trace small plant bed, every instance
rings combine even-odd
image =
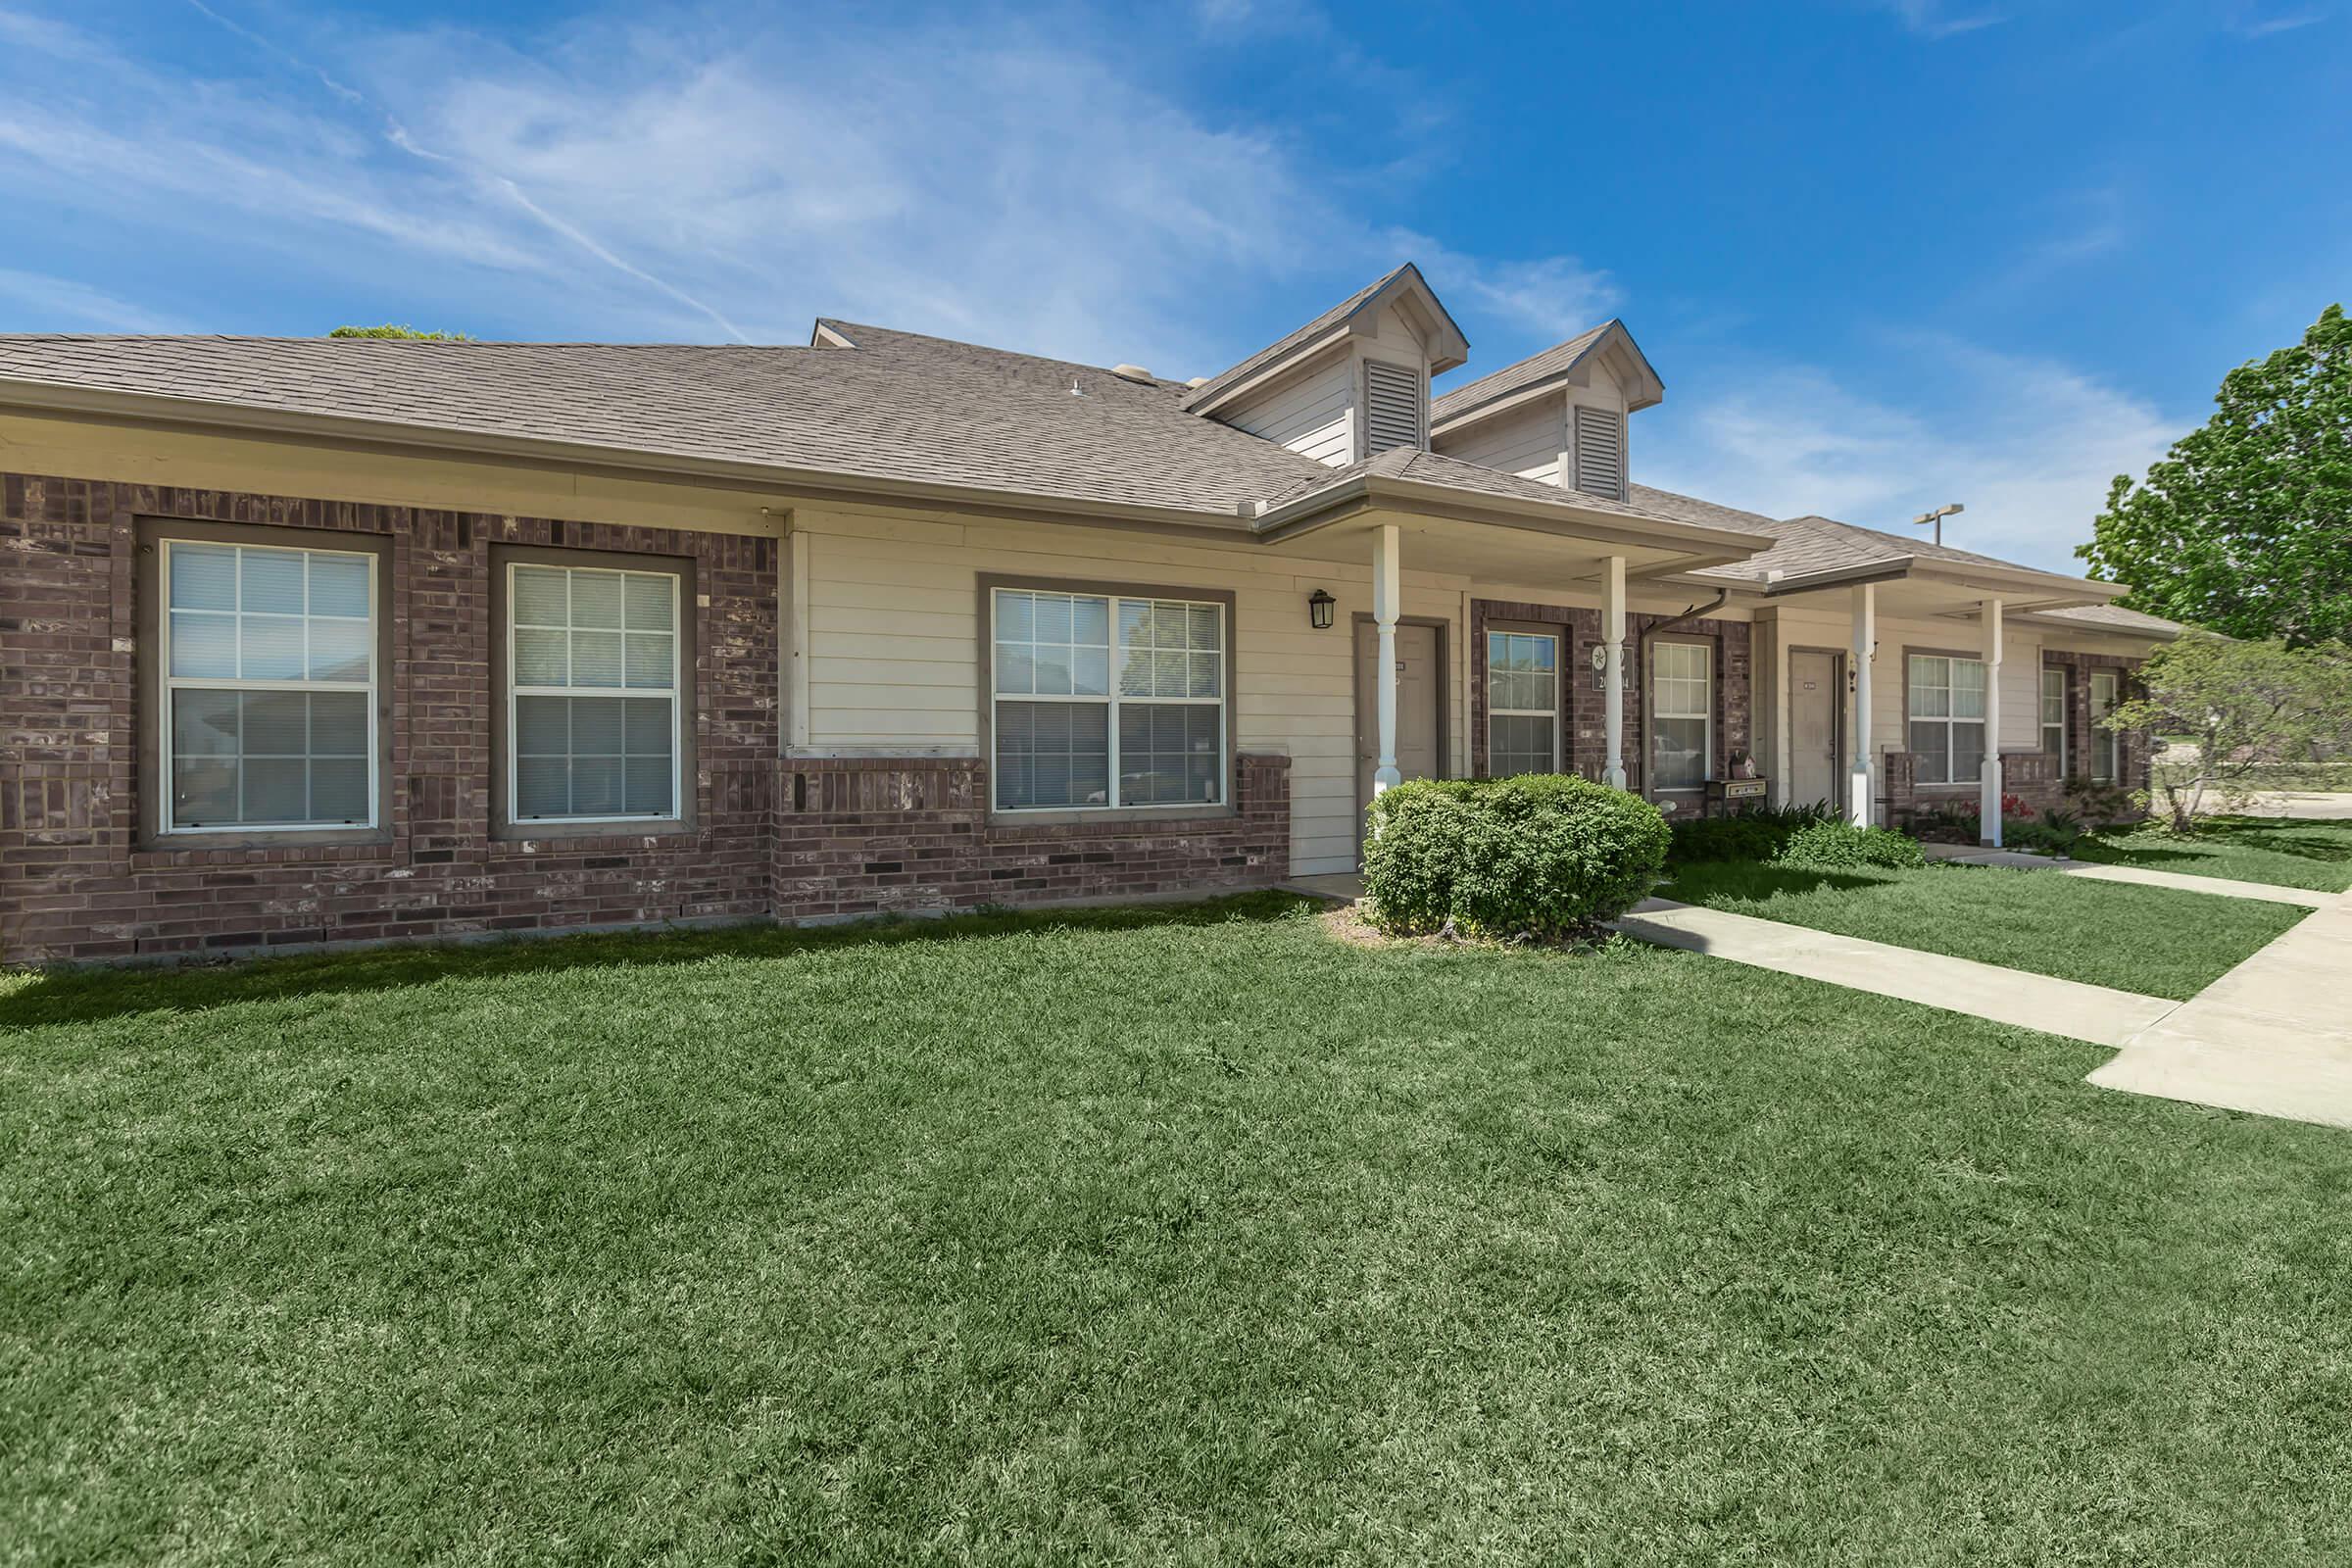
[[[2194,835],[2180,835],[2159,830],[2096,836],[2077,844],[2072,854],[2080,860],[2330,892],[2352,889],[2352,822],[2234,817],[2203,819]]]
[[[1953,865],[1899,869],[1719,862],[1680,866],[1661,896],[1727,911],[2145,995],[2185,1001],[2295,923],[2303,911],[2289,906],[2165,889],[2082,880],[2044,871]]]

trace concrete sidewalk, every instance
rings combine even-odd
[[[2317,908],[2328,906],[2338,895],[2320,891],[2131,866],[2070,860],[1990,848],[1931,844],[1922,847],[1930,859],[1947,862],[2029,870],[2046,870],[2089,880],[2113,881]]]
[[[2117,1056],[2089,1076],[2103,1087],[2352,1129],[2352,895],[2342,895],[2299,923],[2186,1003],[2126,1040]]]
[[[1651,899],[1613,925],[1637,939],[2093,1043],[2114,1048],[2150,1029],[2180,1004],[2170,1001],[1724,911]]]

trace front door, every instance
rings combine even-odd
[[[1439,696],[1441,679],[1440,627],[1400,623],[1396,627],[1397,765],[1402,779],[1440,776]],[[1370,804],[1378,749],[1377,627],[1368,620],[1355,624],[1357,796],[1359,808]]]
[[[1841,796],[1840,722],[1843,707],[1841,657],[1834,653],[1795,651],[1789,656],[1788,702],[1790,767],[1787,800],[1793,806],[1824,804],[1838,809]]]

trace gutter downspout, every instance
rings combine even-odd
[[[1730,589],[1718,589],[1715,598],[1705,605],[1694,605],[1679,614],[1646,627],[1637,636],[1638,669],[1645,673],[1648,668],[1648,651],[1653,637],[1711,614],[1728,601]],[[1644,760],[1647,756],[1646,742],[1649,730],[1646,707],[1643,712]],[[1651,793],[1646,765],[1643,770],[1644,787],[1642,793],[1643,799],[1648,799]],[[1720,692],[1715,698],[1720,703]]]

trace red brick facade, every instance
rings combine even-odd
[[[1487,632],[1495,622],[1555,627],[1562,631],[1562,730],[1567,769],[1588,778],[1599,779],[1605,769],[1604,692],[1592,667],[1592,651],[1600,645],[1600,614],[1594,609],[1478,599],[1470,606],[1470,741],[1473,776],[1485,776],[1488,764]],[[1751,751],[1751,627],[1747,622],[1701,619],[1677,626],[1666,636],[1707,641],[1714,645],[1714,713],[1711,777],[1727,777],[1732,751]],[[1627,684],[1623,706],[1625,761],[1633,787],[1641,790],[1645,756],[1643,707],[1647,687],[1640,668],[1642,632],[1672,617],[1634,613],[1627,615]]]
[[[2109,668],[2121,672],[2120,688],[2127,691],[2141,660],[2132,657],[2043,649],[2041,664],[2066,669],[2069,755],[2062,757],[2039,751],[2003,753],[2004,796],[2015,796],[2036,813],[2069,804],[2070,786],[2088,781],[2092,773],[2092,729],[2089,710],[2089,671]],[[1881,805],[1889,823],[1900,825],[1945,807],[1974,807],[1978,802],[1977,786],[1921,786],[1915,781],[1916,755],[1890,747],[1881,757]],[[2148,787],[2152,755],[2149,735],[2140,731],[2122,731],[2119,736],[2117,787],[2128,792]],[[2032,733],[2039,737],[2038,698],[2031,713]],[[2004,711],[2005,731],[2026,722]]]
[[[203,954],[287,946],[731,918],[792,918],[1273,882],[1288,874],[1289,792],[1285,759],[1242,758],[1236,813],[1200,822],[1002,827],[989,824],[981,761],[779,761],[777,696],[778,548],[774,539],[10,474],[0,477],[0,958],[15,962]],[[143,842],[138,760],[137,651],[152,612],[137,602],[137,523],[142,517],[351,531],[391,541],[380,612],[391,619],[389,769],[375,842],[191,849]],[[492,836],[491,551],[504,544],[689,558],[694,565],[693,775],[689,828],[530,839]]]
[[[1239,760],[1235,812],[1181,822],[1093,821],[1017,824],[990,820],[987,772],[981,760],[786,760],[779,791],[775,892],[778,907],[798,917],[847,916],[892,910],[1150,895],[1199,889],[1267,885],[1288,876],[1291,816],[1288,757],[1245,754]]]

